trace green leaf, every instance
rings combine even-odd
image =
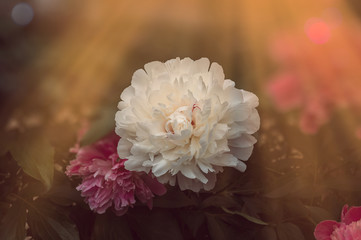
[[[344,174],[340,175],[340,174],[336,177],[332,176],[325,180],[324,183],[325,187],[331,189],[337,190],[339,191],[356,192],[360,192],[361,190],[356,183],[361,179],[356,180],[356,176],[351,179],[350,178],[347,174]]]
[[[296,240],[305,240],[304,236],[299,227],[292,223],[286,222],[287,223],[282,223],[276,226],[277,233],[278,237],[279,240],[291,240],[289,239]]]
[[[113,239],[132,240],[133,238],[127,222],[124,215],[123,217],[116,216],[111,212],[107,212],[107,213],[99,215],[99,213],[96,217],[93,230],[92,237],[93,240],[104,239]]]
[[[143,240],[157,240],[162,239],[183,240],[183,235],[176,219],[170,212],[169,210],[164,209],[154,208],[150,211],[145,208],[136,208],[128,212],[129,219],[132,221],[129,225],[136,234],[140,236],[138,237]]]
[[[192,234],[193,237],[195,238],[199,230],[205,221],[205,217],[204,213],[200,211],[195,211],[189,210],[183,209],[185,210],[181,210],[179,214],[182,219],[182,220],[190,230]]]
[[[217,218],[216,216],[211,215],[207,215],[207,223],[209,232],[212,239],[213,240],[220,240],[227,239],[227,231],[225,226],[224,228],[225,223],[221,222],[222,220]]]
[[[286,198],[285,200],[284,198],[283,208],[287,215],[291,215],[294,218],[305,218],[309,217],[309,212],[306,207],[305,207],[303,202],[296,198]]]
[[[0,228],[0,239],[13,240],[23,240],[25,237],[26,231],[25,233],[26,213],[26,209],[24,205],[21,201],[17,200],[12,205],[2,220]]]
[[[11,146],[15,143],[16,138],[18,135],[19,134],[18,131],[4,131],[0,130],[0,137],[1,135],[0,142],[0,156],[4,155],[5,154],[9,151],[10,151]]]
[[[173,188],[172,188],[168,190],[166,194],[160,197],[158,197],[154,198],[153,202],[153,206],[155,207],[166,208],[178,208],[191,206],[195,206],[198,204],[196,199],[194,198],[189,197],[183,192]]]
[[[277,234],[274,228],[267,226],[258,231],[257,235],[256,235],[255,239],[260,240],[278,240]]]
[[[265,194],[264,195],[265,197],[270,198],[281,198],[289,195],[301,198],[307,198],[314,197],[321,192],[321,189],[318,189],[320,187],[313,184],[312,179],[314,178],[307,177],[309,178],[303,177],[304,178],[299,177],[295,177],[292,173],[283,177],[278,180],[279,184],[279,186]],[[311,194],[313,190],[316,194]],[[317,188],[318,191],[316,191]]]
[[[237,179],[237,181],[240,181],[240,175],[238,171],[232,168],[225,168],[223,172],[218,174],[217,177],[216,185],[215,186],[211,191],[211,192],[216,193],[222,191],[232,185],[235,184],[235,179]]]
[[[41,199],[32,202],[26,201],[29,210],[28,215],[28,222],[32,235],[35,239],[60,240],[79,240],[79,235],[77,230],[74,224],[70,220],[64,211],[58,207],[55,206]]]
[[[309,211],[310,216],[312,220],[313,224],[315,224],[315,225],[324,220],[329,220],[334,219],[334,216],[329,212],[324,209],[319,207],[309,206],[305,206]]]
[[[9,150],[9,145],[10,145],[8,141],[7,136],[0,138],[0,156],[1,156],[8,152]],[[2,132],[1,134],[3,134]]]
[[[70,181],[68,177],[63,173],[61,173],[57,171],[55,171],[54,182],[52,188],[45,194],[41,197],[48,199],[54,203],[61,206],[69,206],[73,205],[73,203],[83,202],[83,199],[81,197],[79,192],[72,186]]]
[[[239,229],[238,229],[231,226],[235,226],[232,223],[232,225],[225,221],[227,217],[220,215],[210,214],[206,214],[207,223],[209,234],[210,235],[212,240],[236,239],[243,239],[245,240],[249,238],[247,236],[243,234],[241,236]]]
[[[61,206],[69,206],[73,205],[73,203],[81,202],[83,200],[82,199],[79,192],[77,192],[75,188],[71,188],[67,186],[58,185],[53,187],[42,197],[47,198],[50,200],[54,203]]]
[[[45,131],[44,129],[45,136],[49,142],[55,149],[55,162],[60,162],[65,159],[69,159],[69,155],[72,155],[69,151],[70,148],[74,147],[74,143],[76,142],[77,138],[77,134],[81,126],[67,122],[63,122],[61,123],[54,123],[47,125]]]
[[[16,143],[11,146],[10,150],[11,154],[23,171],[32,177],[42,182],[49,190],[52,184],[54,172],[54,149],[44,137],[40,134],[23,133],[25,134],[20,135]]]
[[[261,225],[267,225],[269,224],[257,218],[251,216],[245,213],[238,211],[232,211],[224,207],[221,208],[227,213],[241,216],[242,217],[253,223]]]
[[[229,208],[230,207],[234,207],[239,206],[239,204],[235,199],[230,196],[222,195],[215,195],[207,198],[201,203],[202,208],[206,208],[211,206],[218,207],[225,207]]]
[[[81,141],[81,145],[88,145],[93,143],[105,136],[111,131],[114,131],[115,127],[115,109],[111,108],[107,108],[101,110],[97,119],[92,123],[90,128],[85,135]]]
[[[79,234],[80,239],[85,240],[90,240],[93,233],[95,218],[98,215],[92,211],[89,210],[88,206],[84,206],[85,202],[82,207],[80,204],[79,204],[71,208],[72,210],[70,214],[70,217],[72,221],[76,224]]]

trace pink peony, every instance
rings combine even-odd
[[[341,215],[341,222],[337,222],[332,220],[323,221],[316,226],[314,233],[316,240],[361,240],[361,207],[354,207],[348,208],[348,205],[344,205]]]
[[[271,82],[273,83],[268,85],[268,92],[272,93],[273,100],[279,108],[279,109],[284,111],[301,106],[304,99],[303,93],[300,90],[302,84],[297,78],[297,77],[292,74],[286,73],[282,73],[278,76]]]
[[[152,201],[154,194],[159,195],[165,194],[166,188],[150,175],[145,173],[132,172],[125,169],[124,166],[125,159],[119,159],[117,152],[117,146],[120,138],[114,133],[112,133],[92,145],[80,148],[76,155],[76,159],[71,161],[65,173],[69,176],[81,176],[82,182],[77,188],[85,199],[91,209],[100,214],[105,212],[109,207],[113,206],[114,210],[117,215],[121,215],[125,214],[129,206],[133,206],[136,202],[135,197],[143,203],[147,204],[150,209],[152,208]]]
[[[361,26],[358,22],[354,24],[350,21],[346,24],[335,27],[330,23],[323,21],[321,28],[325,27],[324,24],[329,24],[328,28],[333,31],[331,35],[326,34],[328,40],[324,43],[325,37],[317,35],[322,32],[314,32],[315,29],[311,29],[311,33],[306,31],[306,33],[295,30],[283,33],[279,33],[272,39],[270,48],[272,57],[278,65],[278,70],[274,76],[272,76],[267,86],[267,91],[278,109],[282,111],[296,111],[299,115],[299,125],[302,131],[309,134],[316,133],[323,125],[327,123],[331,116],[340,109],[346,109],[352,112],[356,118],[360,118],[361,102],[361,96],[359,92],[361,88],[361,70],[360,66],[361,44]],[[316,44],[306,37],[311,34],[315,41],[322,44]],[[309,24],[316,23],[316,24],[316,31],[320,22],[314,22],[312,18]]]

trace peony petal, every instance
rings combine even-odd
[[[234,121],[237,122],[241,122],[249,118],[250,114],[252,113],[252,109],[246,104],[239,104],[237,105],[236,105],[231,108],[230,107],[226,113],[225,112],[224,118],[229,118],[225,121],[229,123],[230,123]]]
[[[133,144],[127,140],[123,138],[119,140],[117,148],[117,152],[120,158],[127,158],[131,155],[130,151]]]
[[[154,164],[152,170],[153,174],[157,177],[158,177],[165,174],[165,173],[169,171],[170,167],[168,161],[167,161],[163,159],[164,160],[161,160]]]
[[[233,147],[242,148],[253,146],[257,141],[256,138],[251,135],[246,134],[242,134],[240,137],[233,139],[229,140],[229,146]]]
[[[251,114],[250,114],[249,118],[244,121],[240,122],[237,122],[238,129],[243,132],[248,134],[252,134],[259,130],[260,126],[260,118],[258,113],[256,109],[253,109]]]
[[[126,88],[125,88],[120,97],[123,101],[129,104],[132,99],[135,95],[135,91],[134,87],[130,86]]]
[[[323,221],[316,226],[314,233],[316,240],[331,240],[331,236],[334,230],[340,226],[340,223],[336,222],[337,221],[325,220],[327,221]]]
[[[204,162],[200,161],[198,163],[199,168],[205,173],[212,172],[214,172],[215,171],[212,166],[212,165],[208,163],[205,160]]]
[[[344,220],[344,218],[349,209],[349,206],[346,204],[345,204],[342,209],[341,216],[341,222],[345,221]]]
[[[139,70],[135,71],[132,77],[131,86],[134,88],[138,95],[144,93],[145,93],[147,87],[149,83],[149,77],[146,72],[142,69],[137,69]]]
[[[154,61],[146,64],[145,64],[144,68],[146,72],[150,77],[154,79],[156,77],[168,71],[166,69],[165,64],[158,61]]]
[[[193,171],[193,167],[191,166],[185,166],[180,169],[180,170],[182,174],[186,177],[191,179],[195,179],[196,177],[195,173]]]
[[[157,177],[157,180],[161,183],[166,184],[164,183],[169,183],[170,186],[175,186],[176,180],[176,176],[173,176],[169,173],[167,173],[161,176]]]
[[[129,105],[129,104],[123,101],[121,101],[117,104],[119,105],[117,106],[119,110],[122,110],[128,107]]]
[[[142,166],[143,162],[148,159],[147,158],[146,156],[141,156],[143,155],[138,156],[130,155],[128,158],[128,160],[124,162],[125,169],[129,170],[130,171],[144,171],[148,172],[149,170]]]
[[[228,131],[226,136],[229,140],[237,138],[241,136],[242,134],[243,133],[247,131],[247,128],[244,126],[243,126],[236,122],[234,122],[230,124],[227,125],[230,127],[229,131]]]
[[[130,151],[132,155],[141,155],[145,154],[154,153],[158,150],[157,149],[152,143],[151,145],[149,140],[145,140],[143,141],[134,142],[132,147]]]
[[[233,87],[228,87],[228,88],[224,90],[224,99],[229,103],[229,107],[234,107],[239,105],[240,104],[247,105],[249,104],[245,102],[244,99],[242,91]]]
[[[203,184],[196,180],[187,178],[183,175],[182,174],[178,174],[177,176],[177,180],[179,187],[182,191],[188,189],[189,189],[195,192],[199,192],[200,190],[203,186]]]
[[[244,160],[242,161],[247,161],[250,157],[252,153],[254,147],[252,146],[244,148],[230,147],[230,153],[231,153],[236,157],[239,159]]]
[[[216,174],[215,172],[211,172],[207,174],[206,175],[206,176],[208,180],[208,182],[204,185],[204,189],[205,191],[209,191],[215,187],[216,181],[217,179]]]
[[[189,165],[185,167],[182,167],[180,170],[182,174],[186,177],[190,179],[197,179],[203,183],[207,183],[208,179],[201,173],[197,166],[193,166]]]
[[[154,119],[155,120],[150,120],[146,121],[138,122],[137,126],[142,129],[145,133],[144,137],[146,138],[150,135],[158,136],[162,135],[166,133],[164,128],[165,122],[164,120]]]
[[[191,73],[203,73],[208,72],[210,64],[210,62],[208,58],[202,58],[195,61],[194,60],[194,64],[192,64],[191,71]]]
[[[224,154],[219,157],[211,159],[212,164],[219,166],[228,166],[232,167],[237,166],[239,160],[231,154]]]
[[[172,59],[165,62],[164,64],[166,68],[168,73],[177,72],[179,71],[180,67],[181,61],[179,57],[175,58],[177,59]]]
[[[231,80],[227,79],[224,81],[223,88],[223,89],[230,88],[236,87],[235,86],[235,82]]]
[[[187,73],[187,74],[189,73],[192,66],[194,62],[192,59],[188,58],[183,58],[185,59],[180,60],[180,64],[179,69],[180,73]],[[178,58],[177,58],[178,60],[180,59]]]
[[[229,129],[228,125],[226,124],[217,124],[213,129],[212,135],[213,133],[213,139],[216,140],[223,139],[227,133]]]
[[[196,176],[196,180],[197,179],[204,184],[205,184],[209,181],[208,180],[202,173],[198,167],[199,166],[194,165],[193,173],[194,172]]]
[[[248,91],[242,90],[241,90],[243,95],[244,101],[248,103],[251,108],[254,108],[258,106],[259,105],[259,101],[258,97],[254,94]]]
[[[223,86],[223,84],[225,77],[223,70],[223,68],[217,63],[213,62],[210,67],[209,72],[211,72],[213,74],[213,78],[219,85]]]
[[[353,222],[358,221],[361,219],[361,207],[351,207],[345,214],[343,218],[343,223],[347,224],[347,225]]]
[[[115,214],[118,216],[122,216],[128,211],[128,207],[122,207],[124,208],[116,209],[115,210]]]
[[[202,76],[199,76],[196,81],[196,84],[198,88],[200,96],[198,96],[199,98],[204,97],[204,96],[207,92],[207,87],[204,80]]]
[[[133,113],[137,118],[139,120],[150,119],[151,117],[151,108],[149,108],[148,103],[144,100],[140,98],[133,98],[130,102],[131,108]]]
[[[151,191],[152,192],[157,195],[160,196],[165,194],[167,190],[164,185],[158,182],[157,179],[153,178],[147,174],[146,174],[141,175],[141,176],[145,184],[148,186]]]
[[[247,166],[244,162],[240,161],[239,160],[237,164],[234,168],[241,172],[245,172],[245,171],[247,167]]]

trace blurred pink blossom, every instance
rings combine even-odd
[[[348,208],[348,205],[344,205],[341,215],[341,222],[337,222],[332,220],[326,220],[319,223],[316,227],[314,233],[316,240],[361,240],[361,207],[354,207]]]
[[[361,27],[357,24],[353,24],[349,22],[335,27],[330,24],[330,37],[328,41],[321,44],[316,44],[307,38],[307,32],[290,32],[278,33],[271,42],[271,55],[278,65],[278,71],[271,79],[267,86],[267,90],[277,108],[282,111],[298,110],[299,116],[299,125],[302,131],[306,133],[316,133],[321,126],[325,124],[333,113],[339,109],[346,109],[350,110],[357,115],[361,110],[361,94],[359,93],[361,88]],[[326,21],[322,24],[328,24]]]
[[[69,176],[79,176],[83,179],[77,189],[85,199],[91,209],[100,214],[103,213],[112,206],[117,215],[121,215],[125,214],[129,206],[133,206],[136,202],[136,198],[141,202],[145,204],[151,209],[154,195],[162,195],[166,193],[166,188],[150,175],[145,173],[132,172],[125,169],[124,166],[125,159],[119,159],[117,152],[117,146],[120,138],[114,133],[112,133],[90,146],[81,147],[77,153],[75,160],[70,161],[70,165],[67,168],[66,174]]]
[[[302,84],[294,74],[290,73],[282,73],[276,77],[268,87],[268,91],[273,94],[273,98],[277,106],[282,110],[289,110],[296,107],[300,107],[304,98],[301,90]]]

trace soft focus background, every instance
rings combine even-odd
[[[126,233],[129,239],[178,239],[220,239],[313,239],[313,229],[319,221],[327,219],[339,220],[339,214],[344,204],[361,205],[361,189],[359,185],[361,178],[361,3],[357,0],[268,0],[217,1],[165,0],[141,1],[107,0],[101,1],[39,0],[19,1],[2,0],[0,4],[0,121],[1,130],[0,191],[2,229],[13,229],[14,235],[5,239],[17,239],[26,221],[26,235],[39,239],[62,239],[79,234],[81,239],[113,239]],[[96,216],[75,204],[79,196],[71,190],[63,190],[70,184],[61,173],[71,156],[67,150],[75,144],[78,131],[90,125],[91,130],[82,144],[90,143],[114,128],[114,116],[121,91],[130,84],[132,73],[148,62],[156,60],[164,61],[176,57],[207,58],[223,66],[226,77],[235,81],[237,87],[256,93],[260,98],[261,130],[257,134],[258,142],[245,174],[227,171],[219,177],[219,184],[212,194],[195,195],[189,192],[179,196],[174,191],[157,204],[154,212],[134,210],[127,218],[116,218],[112,215]],[[48,199],[52,199],[51,206],[47,210],[62,227],[46,225],[48,215],[41,213],[36,204],[43,206]],[[46,157],[48,151],[55,160],[49,163],[24,150],[35,146]],[[34,177],[42,182],[53,192],[38,196],[36,184],[31,187]],[[10,204],[25,202],[26,214],[8,211]],[[17,162],[23,170],[13,160],[16,149],[33,162]],[[70,222],[60,220],[65,216],[54,214],[66,208]],[[159,232],[162,223],[169,223],[168,231]],[[49,235],[42,235],[43,228],[51,228]],[[154,224],[145,228],[140,219]],[[73,196],[65,200],[59,196]],[[63,229],[61,235],[55,229]]]

